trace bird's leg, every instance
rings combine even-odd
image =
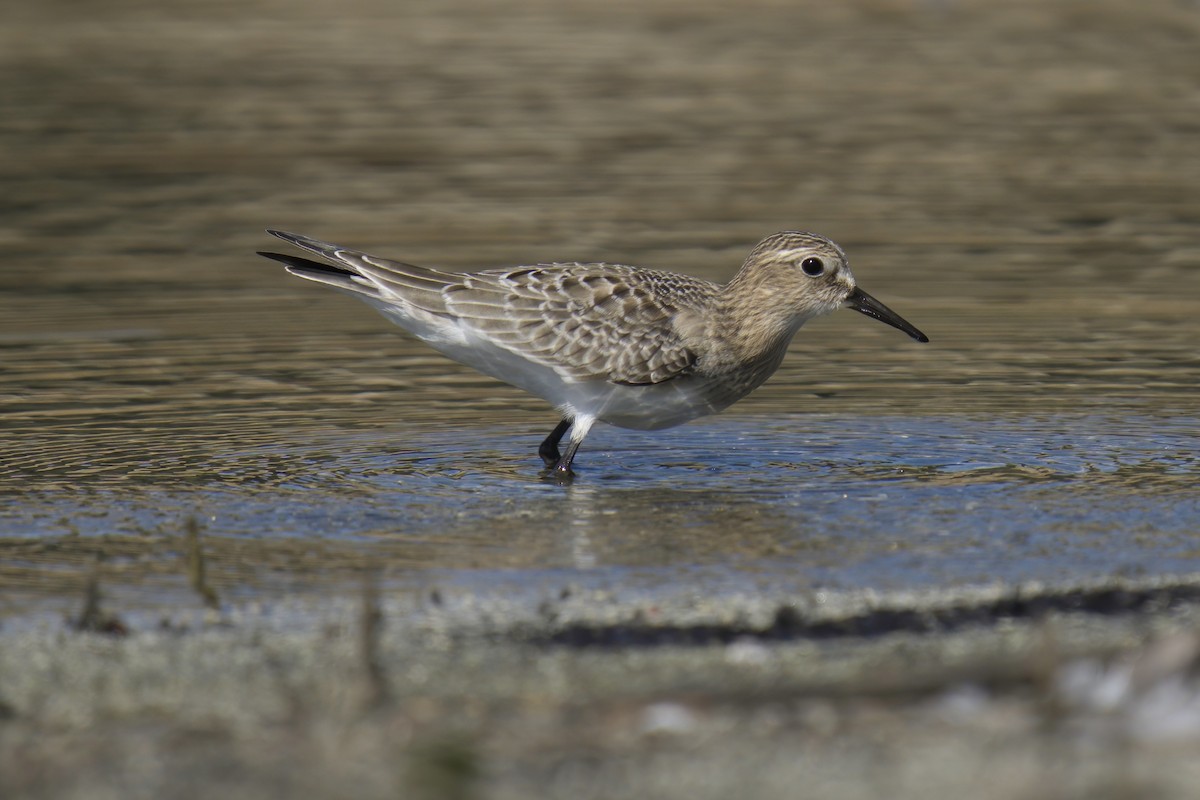
[[[572,418],[564,417],[539,447],[538,452],[547,468],[552,468],[558,463],[561,457],[558,445],[561,439],[572,424]]]
[[[571,465],[579,447],[596,418],[589,416],[577,416],[570,421],[571,436],[565,454],[551,467],[547,470],[547,474],[560,483],[568,483],[573,480],[574,474]],[[556,427],[555,433],[561,434]],[[556,444],[554,450],[558,450]],[[565,427],[560,424],[560,428]]]
[[[572,439],[567,446],[566,453],[549,470],[549,474],[554,478],[561,483],[571,482],[574,478],[574,473],[571,466],[582,439]]]

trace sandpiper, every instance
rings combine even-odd
[[[776,371],[793,336],[806,321],[846,306],[903,331],[921,343],[928,337],[857,286],[842,249],[830,239],[808,232],[777,232],[758,243],[731,282],[722,285],[685,275],[608,263],[550,263],[461,274],[399,262],[292,233],[270,230],[270,234],[323,258],[327,263],[267,251],[259,254],[285,264],[289,273],[354,294],[397,324],[448,357],[549,401],[562,419],[538,448],[549,475],[563,482],[572,479],[572,462],[581,443],[596,420],[639,431],[667,428],[723,410],[755,389]],[[570,431],[566,453],[559,453],[559,442]]]

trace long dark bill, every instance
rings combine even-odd
[[[856,287],[847,298],[845,302],[849,307],[863,314],[892,326],[906,333],[919,342],[925,343],[929,341],[928,337],[885,305],[862,290]]]

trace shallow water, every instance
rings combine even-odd
[[[1195,92],[1179,76],[1195,74],[1192,41],[1163,33],[1188,23],[1172,5],[1131,21],[1121,3],[1088,10],[1089,36],[1062,36],[1081,22],[1031,5],[1018,12],[967,2],[945,11],[764,5],[757,15],[730,15],[723,5],[661,3],[636,20],[597,8],[521,4],[516,16],[465,0],[403,15],[364,0],[353,9],[246,4],[232,27],[225,13],[177,18],[138,3],[118,4],[105,27],[32,9],[0,33],[4,63],[24,76],[1,96],[6,263],[0,274],[0,550],[7,610],[73,602],[94,570],[113,596],[134,605],[187,598],[182,533],[189,518],[200,521],[215,583],[225,597],[256,598],[278,591],[327,591],[373,569],[394,585],[591,582],[636,590],[934,586],[1196,571],[1200,293]],[[555,421],[545,405],[448,362],[395,333],[366,306],[297,281],[251,253],[275,245],[260,229],[291,228],[392,256],[458,269],[557,259],[612,259],[726,279],[758,238],[778,228],[820,229],[845,245],[861,285],[932,336],[926,347],[848,311],[808,325],[775,378],[728,414],[655,435],[597,428],[579,454],[579,481],[564,488],[539,480],[535,447]],[[813,32],[800,63],[787,35],[799,26]],[[1114,69],[1111,54],[1134,49],[1143,57]],[[462,27],[456,15],[470,12],[488,23]]]
[[[496,583],[616,585],[632,591],[696,580],[711,591],[751,592],[764,581],[776,589],[923,588],[997,582],[1076,583],[1111,576],[1138,577],[1200,571],[1194,521],[1200,517],[1200,461],[1194,451],[1195,418],[1084,415],[843,417],[811,414],[774,417],[738,415],[703,421],[662,435],[599,428],[590,440],[576,484],[565,488],[542,480],[533,451],[542,431],[526,422],[507,430],[461,424],[450,430],[401,424],[294,439],[283,429],[276,444],[224,450],[176,481],[143,466],[74,489],[25,490],[4,514],[7,547],[26,565],[10,564],[10,579],[32,591],[49,561],[70,564],[81,539],[126,534],[124,579],[143,579],[165,572],[182,579],[177,541],[184,519],[200,520],[212,555],[215,582],[243,597],[284,584],[298,590],[340,583],[373,564],[387,582],[401,586],[436,584],[485,589]],[[253,556],[236,552],[246,540],[257,540]]]

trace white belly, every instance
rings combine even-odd
[[[566,377],[551,367],[528,359],[493,343],[457,321],[431,315],[415,315],[406,308],[386,303],[373,303],[388,317],[446,356],[492,377],[544,399],[566,416],[586,416],[620,427],[641,430],[652,430],[672,427],[699,417],[720,412],[761,384],[778,367],[787,344],[754,368],[724,380],[695,375],[684,376],[653,385],[624,385],[601,380],[578,380]]]

